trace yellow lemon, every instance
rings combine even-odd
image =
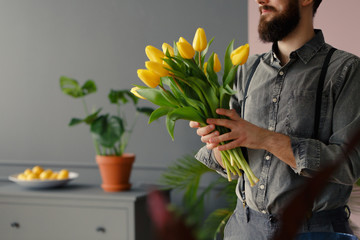
[[[32,173],[26,176],[26,180],[34,180],[39,179],[38,175],[34,173]]]
[[[28,169],[25,170],[24,173],[26,176],[32,173],[32,170],[28,168]]]
[[[34,166],[32,170],[32,172],[38,175],[39,175],[44,171],[42,167],[40,166]]]
[[[40,173],[39,177],[41,180],[45,180],[50,178],[52,174],[53,173],[51,169],[48,169]]]
[[[59,173],[57,177],[58,181],[59,180],[67,179],[69,175],[69,173],[67,169],[62,169]]]
[[[23,173],[22,173],[18,175],[17,178],[17,179],[22,180],[26,180],[27,176]]]
[[[58,173],[57,172],[53,172],[49,178],[51,180],[56,180],[58,176]]]

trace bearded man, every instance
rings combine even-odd
[[[248,164],[260,181],[252,188],[246,178],[239,177],[236,193],[238,197],[238,204],[225,229],[225,240],[254,240],[271,239],[279,226],[278,216],[307,178],[337,160],[352,136],[360,127],[360,59],[356,56],[334,48],[325,42],[322,31],[313,28],[313,19],[321,0],[257,0],[260,12],[260,20],[258,28],[260,39],[265,42],[273,42],[272,49],[267,53],[250,57],[245,65],[240,68],[235,83],[236,94],[231,99],[231,110],[218,109],[217,113],[229,119],[207,119],[207,127],[202,127],[196,122],[190,122],[190,127],[194,128],[206,146],[199,151],[196,158],[222,175],[226,176],[219,151],[240,147],[246,148]],[[347,160],[332,176],[323,192],[314,202],[312,210],[300,228],[300,232],[338,232],[351,233],[348,220],[350,214],[346,205],[354,183],[360,176],[360,147],[356,147],[356,154],[349,156]],[[215,125],[229,128],[231,132],[221,135],[215,131]],[[223,145],[218,144],[225,141],[229,143]]]

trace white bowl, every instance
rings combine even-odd
[[[42,180],[38,179],[30,180],[23,180],[17,179],[18,174],[14,174],[8,177],[9,180],[16,183],[21,186],[27,188],[34,188],[38,189],[45,188],[51,188],[58,187],[62,186],[75,179],[79,176],[79,174],[75,172],[69,172],[69,176],[67,179],[59,180]]]

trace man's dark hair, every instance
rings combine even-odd
[[[317,10],[317,9],[322,1],[323,0],[314,0],[313,3],[314,1],[313,6],[313,15],[315,15],[315,14]]]

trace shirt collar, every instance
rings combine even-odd
[[[311,60],[314,55],[318,52],[325,43],[324,37],[322,31],[318,29],[315,29],[315,36],[309,41],[300,48],[291,53],[290,56],[292,58],[296,55],[306,64]],[[279,61],[276,55],[278,48],[277,42],[275,42],[272,46],[272,57],[271,61],[273,62],[277,62]]]

